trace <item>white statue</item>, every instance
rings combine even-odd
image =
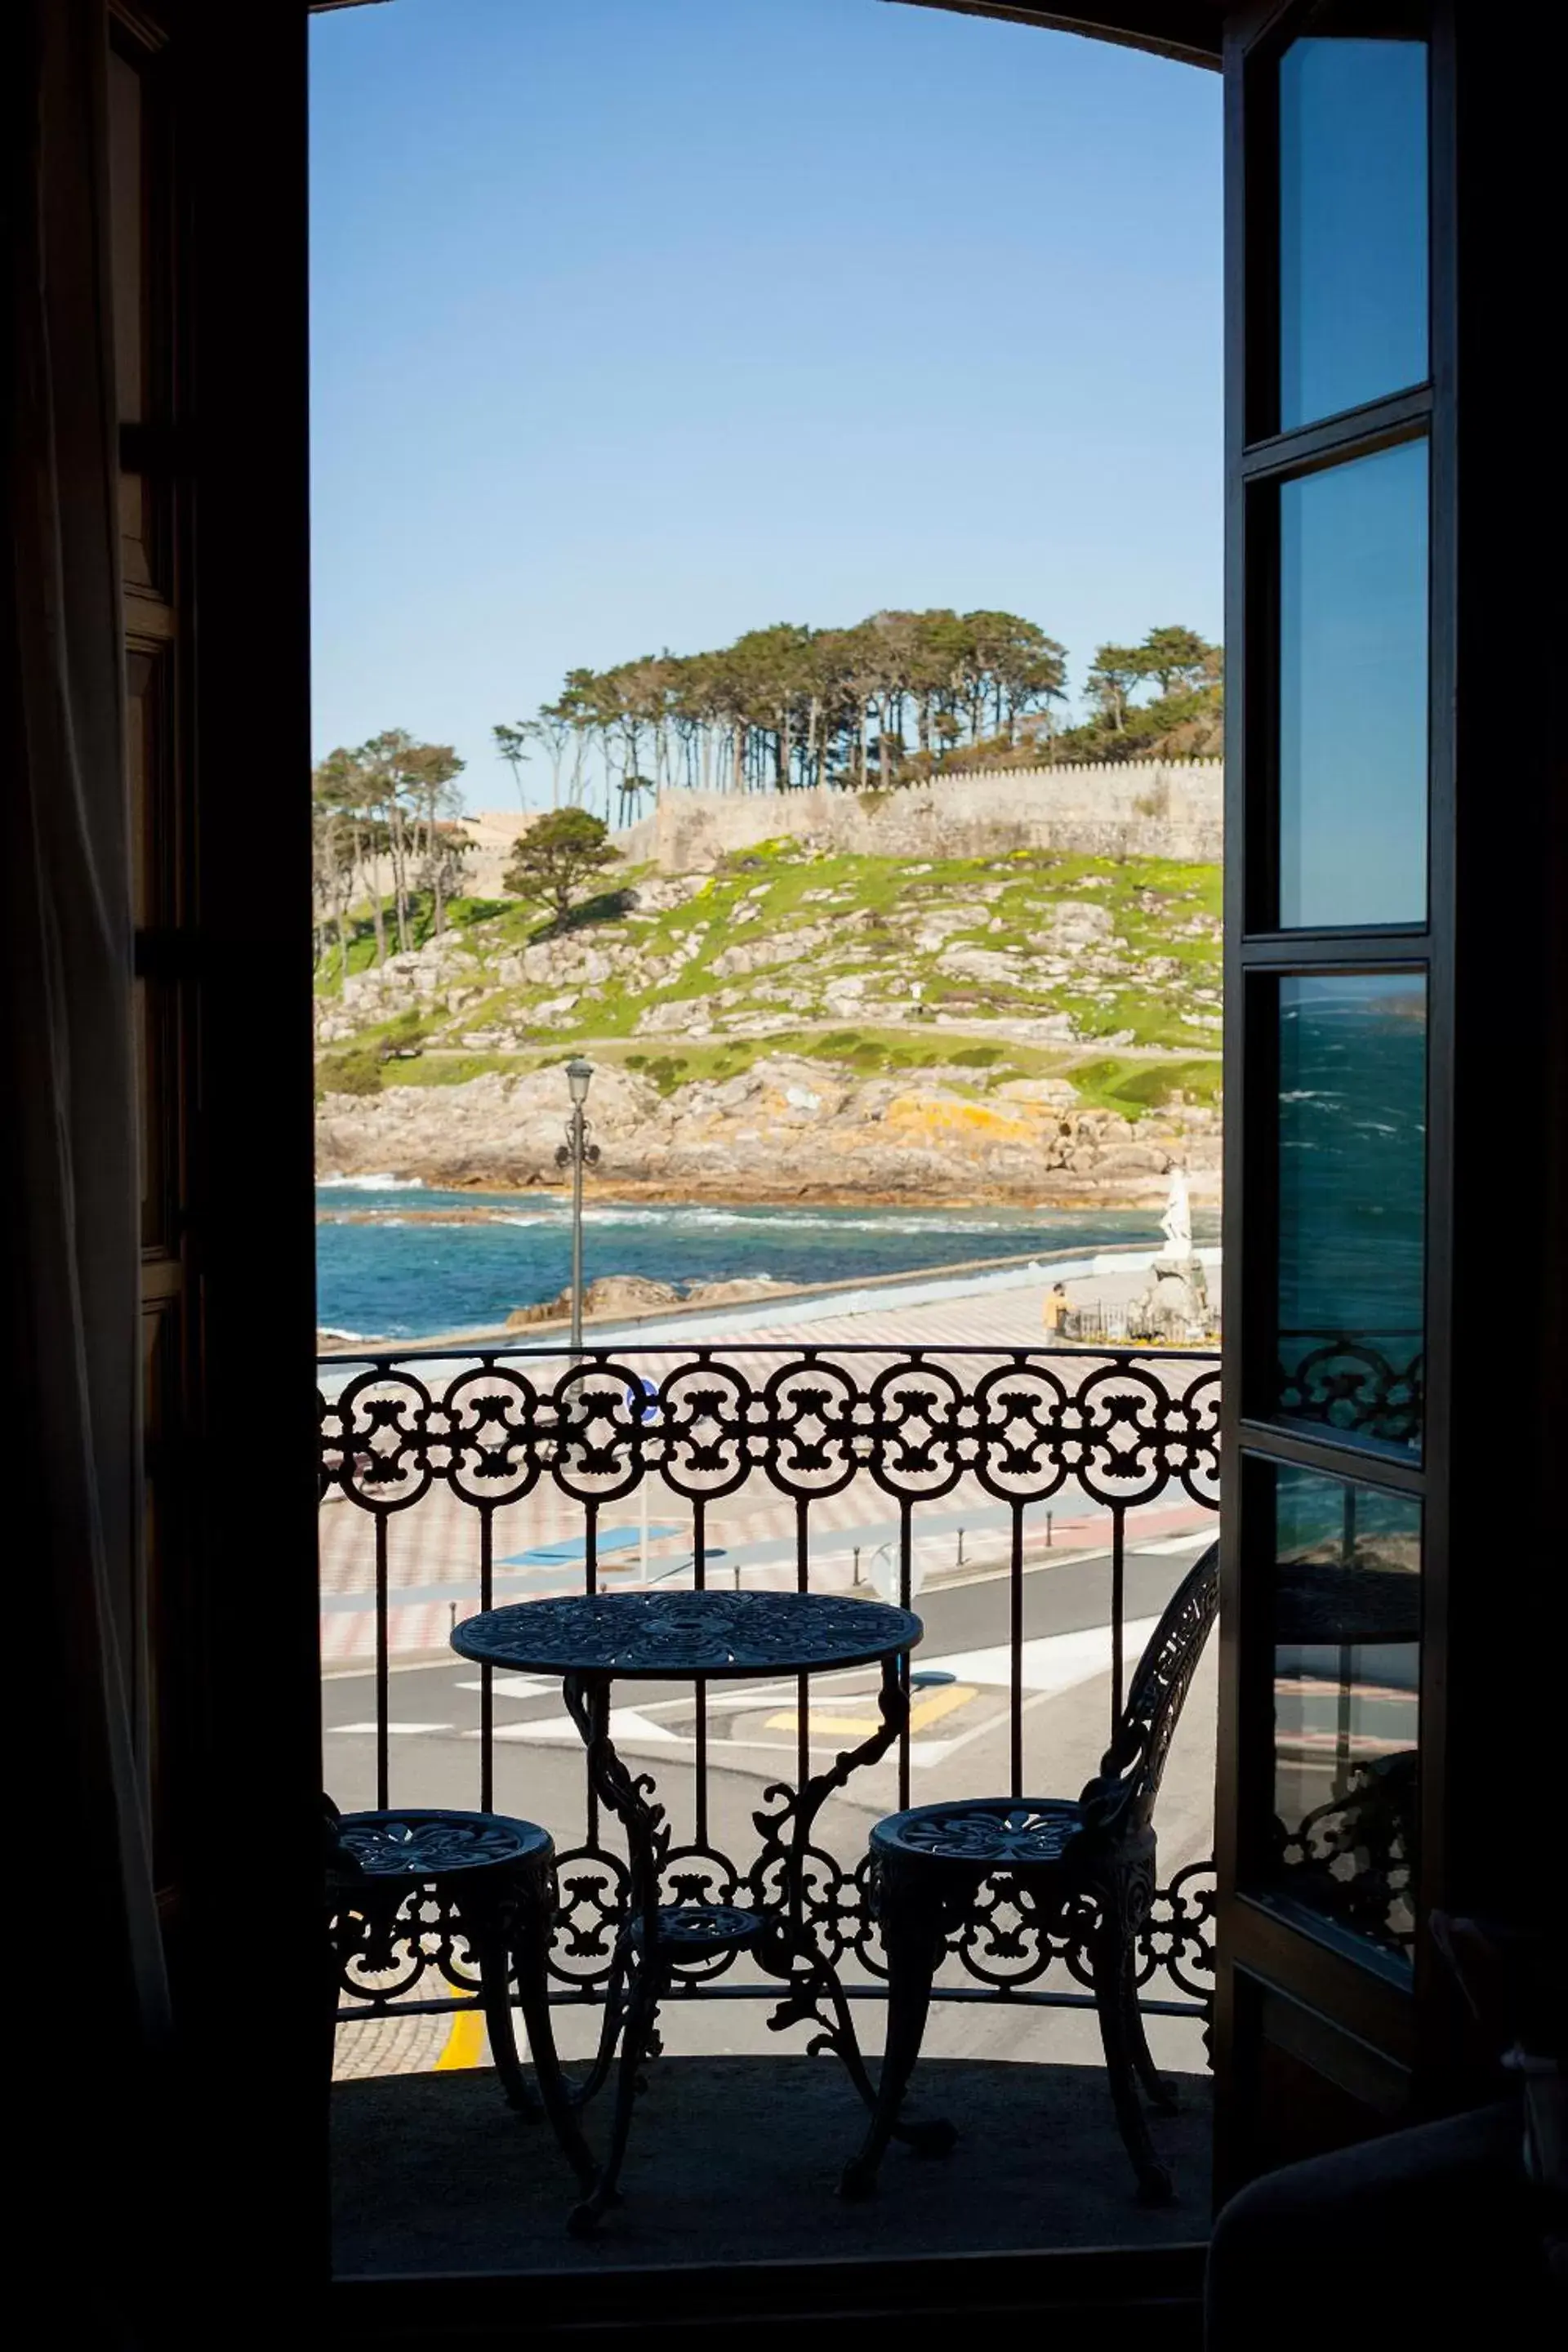
[[[1178,1167],[1173,1170],[1167,1203],[1160,1223],[1166,1239],[1169,1257],[1184,1264],[1191,1259],[1193,1248],[1191,1217],[1187,1182],[1184,1171]]]
[[[1185,1171],[1178,1167],[1172,1171],[1168,1200],[1160,1222],[1166,1246],[1152,1265],[1149,1289],[1128,1303],[1129,1337],[1191,1340],[1205,1337],[1212,1322],[1203,1265],[1194,1253],[1189,1192]]]

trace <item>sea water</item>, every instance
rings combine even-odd
[[[1161,1242],[1157,1212],[988,1208],[969,1210],[595,1204],[584,1211],[584,1277],[637,1274],[676,1285],[767,1276],[782,1283],[812,1285],[944,1267],[969,1261]],[[512,1309],[555,1297],[570,1278],[570,1213],[565,1201],[438,1190],[371,1176],[323,1185],[318,1191],[318,1321],[344,1339],[405,1339],[501,1325]],[[496,1221],[443,1223],[432,1211],[494,1211]],[[1217,1239],[1217,1215],[1197,1213],[1194,1234],[1201,1243]],[[342,1221],[363,1211],[375,1213],[371,1222]]]

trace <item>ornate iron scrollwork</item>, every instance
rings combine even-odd
[[[321,1402],[321,1487],[381,1521],[413,1508],[437,1486],[478,1513],[511,1506],[542,1487],[586,1506],[620,1502],[651,1476],[689,1507],[714,1505],[754,1482],[805,1511],[863,1476],[902,1511],[932,1503],[970,1479],[994,1504],[1040,1505],[1072,1485],[1095,1506],[1119,1513],[1170,1497],[1217,1509],[1219,1484],[1219,1368],[1213,1355],[1012,1349],[735,1346],[638,1350],[636,1368],[612,1349],[589,1348],[571,1365],[545,1348],[350,1360],[342,1389]],[[998,1866],[948,1935],[949,1957],[973,1983],[1007,1992],[1067,1979],[1087,1985],[1093,1904],[1050,1923],[1037,1916],[1020,1883]],[[608,1847],[588,1846],[560,1854],[552,1975],[562,1990],[614,1999],[614,1953],[632,1894],[626,1863]],[[658,1901],[723,1906],[776,1901],[797,1792],[782,1785],[759,1818],[761,1849],[750,1856],[664,1841],[658,1858]],[[1201,1863],[1156,1893],[1136,1940],[1140,1983],[1205,2005],[1212,1992],[1212,1870]],[[886,1974],[867,1857],[847,1862],[810,1842],[799,1869],[804,1933],[831,1966],[852,1960],[873,1980]],[[427,1970],[465,1993],[475,1982],[460,1931],[431,1896],[413,1899],[353,1990],[378,2004],[408,1995]],[[1363,1363],[1353,1373],[1357,1412],[1373,1397],[1386,1436],[1419,1413],[1419,1373]],[[1294,1370],[1309,1415],[1332,1404],[1353,1372],[1339,1349]],[[693,1990],[736,1965],[733,1948],[673,1966],[677,1989]],[[846,1632],[864,1622],[865,1603],[846,1600]]]
[[[1352,1765],[1342,1791],[1308,1811],[1292,1830],[1277,1821],[1274,1826],[1279,1884],[1312,1907],[1386,1948],[1408,1957],[1415,1936],[1414,1876],[1418,1758],[1414,1748]]]
[[[1302,1350],[1289,1364],[1281,1363],[1278,1376],[1278,1413],[1289,1420],[1323,1424],[1335,1431],[1404,1447],[1415,1447],[1420,1444],[1424,1419],[1424,1360],[1416,1353],[1402,1368],[1365,1340],[1344,1339],[1325,1341]]]

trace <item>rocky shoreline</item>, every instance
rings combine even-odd
[[[1210,1206],[1220,1195],[1220,1122],[1215,1109],[1175,1102],[1132,1120],[1084,1106],[1065,1079],[1022,1079],[997,1085],[981,1100],[934,1077],[854,1079],[815,1060],[776,1055],[730,1079],[689,1083],[670,1098],[649,1077],[606,1061],[596,1073],[589,1109],[603,1160],[589,1196],[605,1202],[664,1204],[971,1207],[992,1206],[1144,1208],[1163,1204],[1173,1169],[1184,1168],[1194,1203]],[[487,1073],[458,1086],[393,1087],[369,1098],[327,1095],[318,1108],[317,1164],[321,1179],[384,1173],[452,1190],[558,1192],[564,1091],[558,1069],[520,1075]]]

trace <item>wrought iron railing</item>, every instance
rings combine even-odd
[[[358,1559],[333,1603],[363,1610],[374,1623],[374,1801],[393,1801],[390,1696],[399,1612],[451,1590],[450,1619],[526,1591],[503,1557],[517,1528],[556,1535],[575,1586],[591,1592],[627,1580],[605,1549],[607,1512],[647,1512],[635,1577],[847,1588],[875,1560],[885,1593],[909,1605],[921,1546],[958,1527],[991,1547],[1003,1595],[1009,1793],[1030,1787],[1025,1603],[1031,1553],[1074,1538],[1102,1564],[1113,1723],[1121,1707],[1130,1537],[1218,1508],[1219,1361],[1208,1351],[842,1345],[800,1348],[717,1340],[705,1346],[592,1348],[574,1363],[556,1349],[419,1349],[321,1360],[321,1494],[363,1516],[334,1529]],[[1079,1927],[1049,1933],[1016,1885],[997,1877],[954,1935],[938,1995],[1085,2005],[1089,1978]],[[595,2000],[606,1980],[625,1890],[625,1865],[585,1785],[583,1840],[558,1856],[561,1905],[552,1965],[563,2000]],[[1195,1860],[1161,1888],[1140,1944],[1142,2000],[1157,2013],[1205,2012],[1212,1988],[1212,1865]],[[356,1992],[369,2012],[445,2010],[472,2003],[478,1985],[458,1930],[430,1897],[410,1913]],[[748,1901],[758,1857],[722,1850],[713,1834],[710,1696],[695,1684],[683,1753],[692,1773],[690,1833],[670,1852],[669,1900]],[[814,1930],[857,1994],[877,1998],[885,1979],[863,1861],[825,1846],[816,1855],[808,1896]],[[496,1789],[497,1692],[489,1668],[481,1670],[473,1802],[490,1808]],[[396,1552],[399,1529],[419,1510],[440,1513],[440,1580]],[[723,1963],[687,1979],[690,1992],[774,1993],[777,1987],[728,1981]],[[793,1691],[795,1771],[804,1780],[811,1741],[807,1692]],[[715,1556],[715,1532],[732,1538],[738,1504],[763,1535]],[[910,1801],[911,1735],[898,1748],[897,1802]],[[682,1538],[674,1559],[655,1556],[672,1516]]]

